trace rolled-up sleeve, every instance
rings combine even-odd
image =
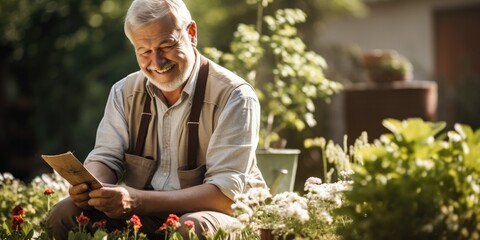
[[[212,135],[208,147],[206,159],[207,167],[205,182],[215,185],[228,197],[233,199],[235,195],[244,191],[246,187],[248,176],[256,163],[255,156],[255,152],[258,142],[258,138],[260,118],[260,105],[253,89],[247,85],[242,85],[233,91],[224,109],[219,118],[217,127]]]
[[[106,165],[116,173],[117,179],[121,179],[123,175],[125,168],[123,160],[124,157],[124,153],[128,147],[128,130],[127,123],[124,111],[123,96],[123,86],[124,80],[121,80],[112,86],[106,105],[103,117],[98,127],[97,132],[95,145],[94,149],[90,152],[85,161],[85,165],[93,161],[100,162]]]

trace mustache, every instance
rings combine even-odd
[[[174,66],[177,65],[173,62],[167,62],[167,63],[160,67],[160,68],[156,66],[152,65],[147,66],[147,70],[152,71],[162,72],[166,71],[170,69]]]

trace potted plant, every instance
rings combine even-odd
[[[366,52],[363,55],[364,65],[366,70],[368,74],[369,79],[374,82],[383,82],[402,81],[406,81],[411,80],[413,76],[412,71],[413,71],[413,67],[410,61],[404,56],[400,54],[394,50],[383,50],[377,49],[372,51]]]
[[[203,53],[213,60],[232,70],[245,79],[254,87],[259,98],[261,106],[261,124],[259,149],[257,153],[257,160],[269,186],[287,186],[286,190],[292,190],[299,150],[286,150],[286,130],[291,129],[301,131],[307,127],[313,127],[316,123],[314,116],[316,100],[321,98],[328,101],[330,97],[342,89],[342,84],[328,80],[323,74],[327,64],[322,57],[313,51],[308,51],[305,44],[298,36],[296,25],[306,20],[306,14],[298,9],[279,9],[272,15],[263,16],[263,10],[274,0],[246,0],[250,4],[257,4],[257,18],[256,25],[239,24],[230,47],[230,52],[223,52],[214,48],[205,48]],[[278,153],[285,153],[293,157],[293,160],[285,160],[289,166],[285,167],[279,167],[282,157],[275,157],[275,161],[263,162],[263,154],[271,155]]]

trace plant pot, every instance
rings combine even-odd
[[[263,240],[291,240],[295,239],[295,236],[292,234],[290,234],[284,237],[280,236],[277,236],[273,234],[271,229],[260,229],[260,239]]]
[[[258,149],[256,152],[257,164],[266,182],[270,189],[271,194],[281,193],[287,191],[293,191],[295,180],[298,162],[298,157],[301,151],[297,149]]]

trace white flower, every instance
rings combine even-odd
[[[331,224],[333,222],[333,218],[328,212],[324,211],[323,210],[320,214],[321,217],[329,224]]]
[[[250,220],[250,215],[246,213],[242,213],[244,214],[241,214],[238,216],[237,217],[238,220],[243,223],[248,223]]]
[[[4,174],[3,172],[3,179],[6,180],[12,180],[12,181],[14,180],[14,176],[10,173],[9,172],[5,172]]]
[[[237,202],[233,204],[231,206],[233,210],[237,210],[241,212],[242,213],[249,214],[247,215],[251,216],[253,215],[253,211],[250,206],[242,202]]]
[[[242,230],[245,227],[243,223],[239,221],[230,221],[230,223],[224,227],[227,232],[238,232]],[[247,221],[248,223],[248,220]]]
[[[264,202],[266,199],[271,197],[271,195],[268,189],[264,188],[251,188],[247,193],[249,199],[255,204],[255,203]]]
[[[240,194],[235,195],[234,199],[237,203],[237,201],[244,202],[248,199],[248,195],[244,193],[240,193]]]
[[[318,185],[322,184],[322,180],[320,178],[314,177],[309,177],[306,181],[305,185],[312,185],[310,184]]]
[[[348,178],[349,177],[354,174],[354,171],[350,169],[346,170],[344,170],[340,171],[340,176],[344,179]]]
[[[300,220],[303,223],[309,220],[309,215],[308,210],[307,210],[305,205],[304,205],[299,202],[295,202],[287,206],[285,213],[286,212],[286,217],[296,218]]]

